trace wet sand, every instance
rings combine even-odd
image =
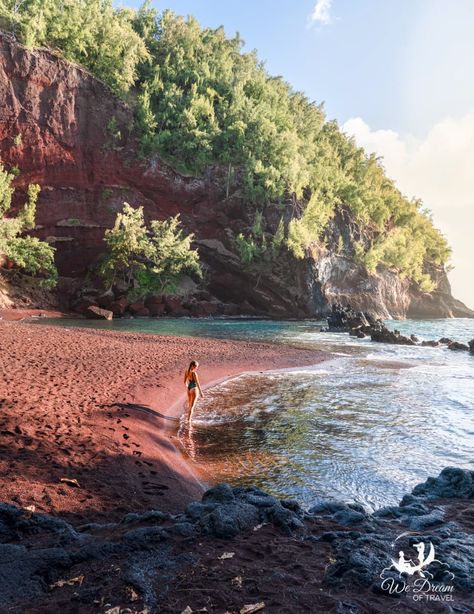
[[[61,515],[73,523],[93,518],[120,517],[124,512],[152,509],[176,511],[203,493],[204,485],[179,447],[176,437],[179,417],[183,410],[185,391],[182,372],[192,358],[201,362],[200,376],[203,387],[244,371],[257,371],[314,364],[326,358],[322,353],[268,344],[175,337],[47,326],[28,323],[2,321],[0,325],[0,349],[2,358],[0,382],[0,501]]]
[[[60,318],[64,317],[69,318],[79,316],[76,314],[69,314],[58,311],[42,309],[5,308],[4,308],[0,309],[0,321],[19,321],[31,318]]]

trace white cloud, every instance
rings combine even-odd
[[[330,9],[331,9],[332,0],[318,0],[315,5],[310,18],[311,23],[320,23],[327,26],[331,21]]]
[[[455,268],[450,275],[454,294],[474,308],[474,286],[471,281],[474,256],[474,243],[471,237],[474,222],[474,111],[461,117],[456,119],[448,117],[432,126],[425,138],[417,139],[409,135],[402,135],[392,130],[373,130],[361,117],[349,119],[341,128],[348,134],[354,136],[356,142],[367,150],[383,157],[383,163],[389,176],[394,179],[402,192],[409,197],[419,197],[433,213],[435,223],[446,235],[453,249],[452,261]]]

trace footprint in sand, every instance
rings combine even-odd
[[[164,490],[168,490],[169,488],[168,486],[161,484],[154,484],[147,481],[142,481],[142,485],[145,486],[146,491],[157,490],[159,491]],[[164,494],[162,493],[155,493],[158,494]]]

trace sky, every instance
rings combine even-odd
[[[471,262],[474,252],[471,236],[474,224],[474,13],[474,0],[152,0],[151,5],[160,10],[168,8],[181,15],[195,15],[203,26],[214,27],[223,25],[229,36],[239,32],[248,50],[256,49],[271,74],[283,76],[295,89],[304,91],[311,100],[324,103],[328,118],[333,119],[362,146],[382,157],[387,172],[406,196],[420,198],[433,213],[435,223],[447,237],[453,249],[451,280],[454,295],[474,309],[474,285],[471,281]],[[125,0],[121,4],[138,7],[141,2]]]

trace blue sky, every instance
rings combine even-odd
[[[454,249],[453,262],[455,269],[450,276],[456,294],[474,308],[474,288],[470,284],[471,273],[470,266],[474,253],[468,234],[474,223],[474,42],[474,0],[163,0],[150,3],[159,10],[168,8],[181,15],[193,14],[204,26],[217,27],[223,24],[228,35],[239,32],[249,50],[255,48],[271,74],[281,75],[297,89],[301,90],[318,103],[324,101],[328,117],[334,119],[363,146],[383,156],[387,171],[406,195],[421,197],[426,205],[433,210],[435,221],[448,238]],[[120,4],[137,7],[141,4],[135,0],[123,0]]]

